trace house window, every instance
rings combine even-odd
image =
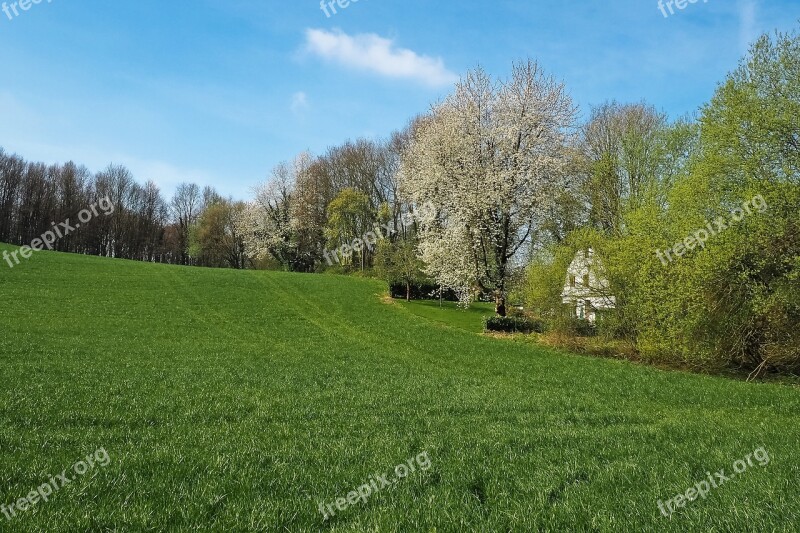
[[[570,286],[574,288],[576,285],[576,276],[574,275],[570,275]]]
[[[583,276],[583,286],[585,287],[589,287],[589,275],[587,274]]]

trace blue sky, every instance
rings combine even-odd
[[[349,138],[386,136],[450,91],[454,79],[478,64],[496,76],[506,75],[513,60],[535,58],[553,75],[564,80],[585,117],[591,106],[612,98],[624,102],[645,100],[674,117],[697,111],[746,51],[747,43],[764,31],[799,28],[800,3],[795,0],[699,0],[665,18],[656,0],[545,0],[444,1],[402,0],[361,0],[327,17],[317,0],[44,0],[25,11],[5,0],[10,16],[0,11],[0,145],[29,159],[55,163],[72,159],[97,172],[111,162],[128,166],[140,183],[152,178],[168,197],[181,180],[214,186],[224,194],[246,199],[252,186],[265,179],[272,167],[306,149],[316,154]]]

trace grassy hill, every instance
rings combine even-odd
[[[9,521],[0,514],[0,529],[18,531],[114,530],[317,531],[595,530],[608,531],[791,530],[799,521],[800,390],[786,386],[752,384],[550,352],[441,325],[401,305],[383,302],[380,283],[333,276],[192,269],[41,252],[13,270],[0,263],[0,504],[14,502],[102,446],[111,463],[91,471]],[[733,472],[732,465],[763,445],[769,453],[769,465],[756,465],[666,519],[657,506],[719,470]],[[324,521],[319,508],[426,451],[431,464]]]

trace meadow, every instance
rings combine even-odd
[[[9,520],[0,514],[0,531],[793,531],[799,522],[800,389],[787,385],[752,383],[554,352],[534,345],[484,337],[473,327],[481,308],[451,324],[437,306],[387,301],[381,282],[337,276],[189,268],[43,252],[13,269],[0,264],[0,504],[10,504],[102,446],[110,460]],[[345,496],[377,473],[384,473],[425,452],[431,464],[326,520],[318,506]],[[762,446],[769,454],[769,464],[754,466],[666,518],[657,506],[723,468],[730,475],[733,464]]]

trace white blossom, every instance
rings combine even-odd
[[[504,294],[512,260],[528,241],[537,217],[546,208],[563,182],[567,138],[574,123],[576,111],[562,84],[544,75],[534,61],[514,65],[511,79],[494,80],[480,69],[471,72],[457,84],[455,91],[418,123],[413,141],[404,155],[401,168],[401,187],[408,200],[417,204],[429,202],[435,207],[435,217],[421,224],[419,252],[428,273],[442,285],[456,290],[464,302],[470,302],[478,291],[495,291],[499,296]]]

